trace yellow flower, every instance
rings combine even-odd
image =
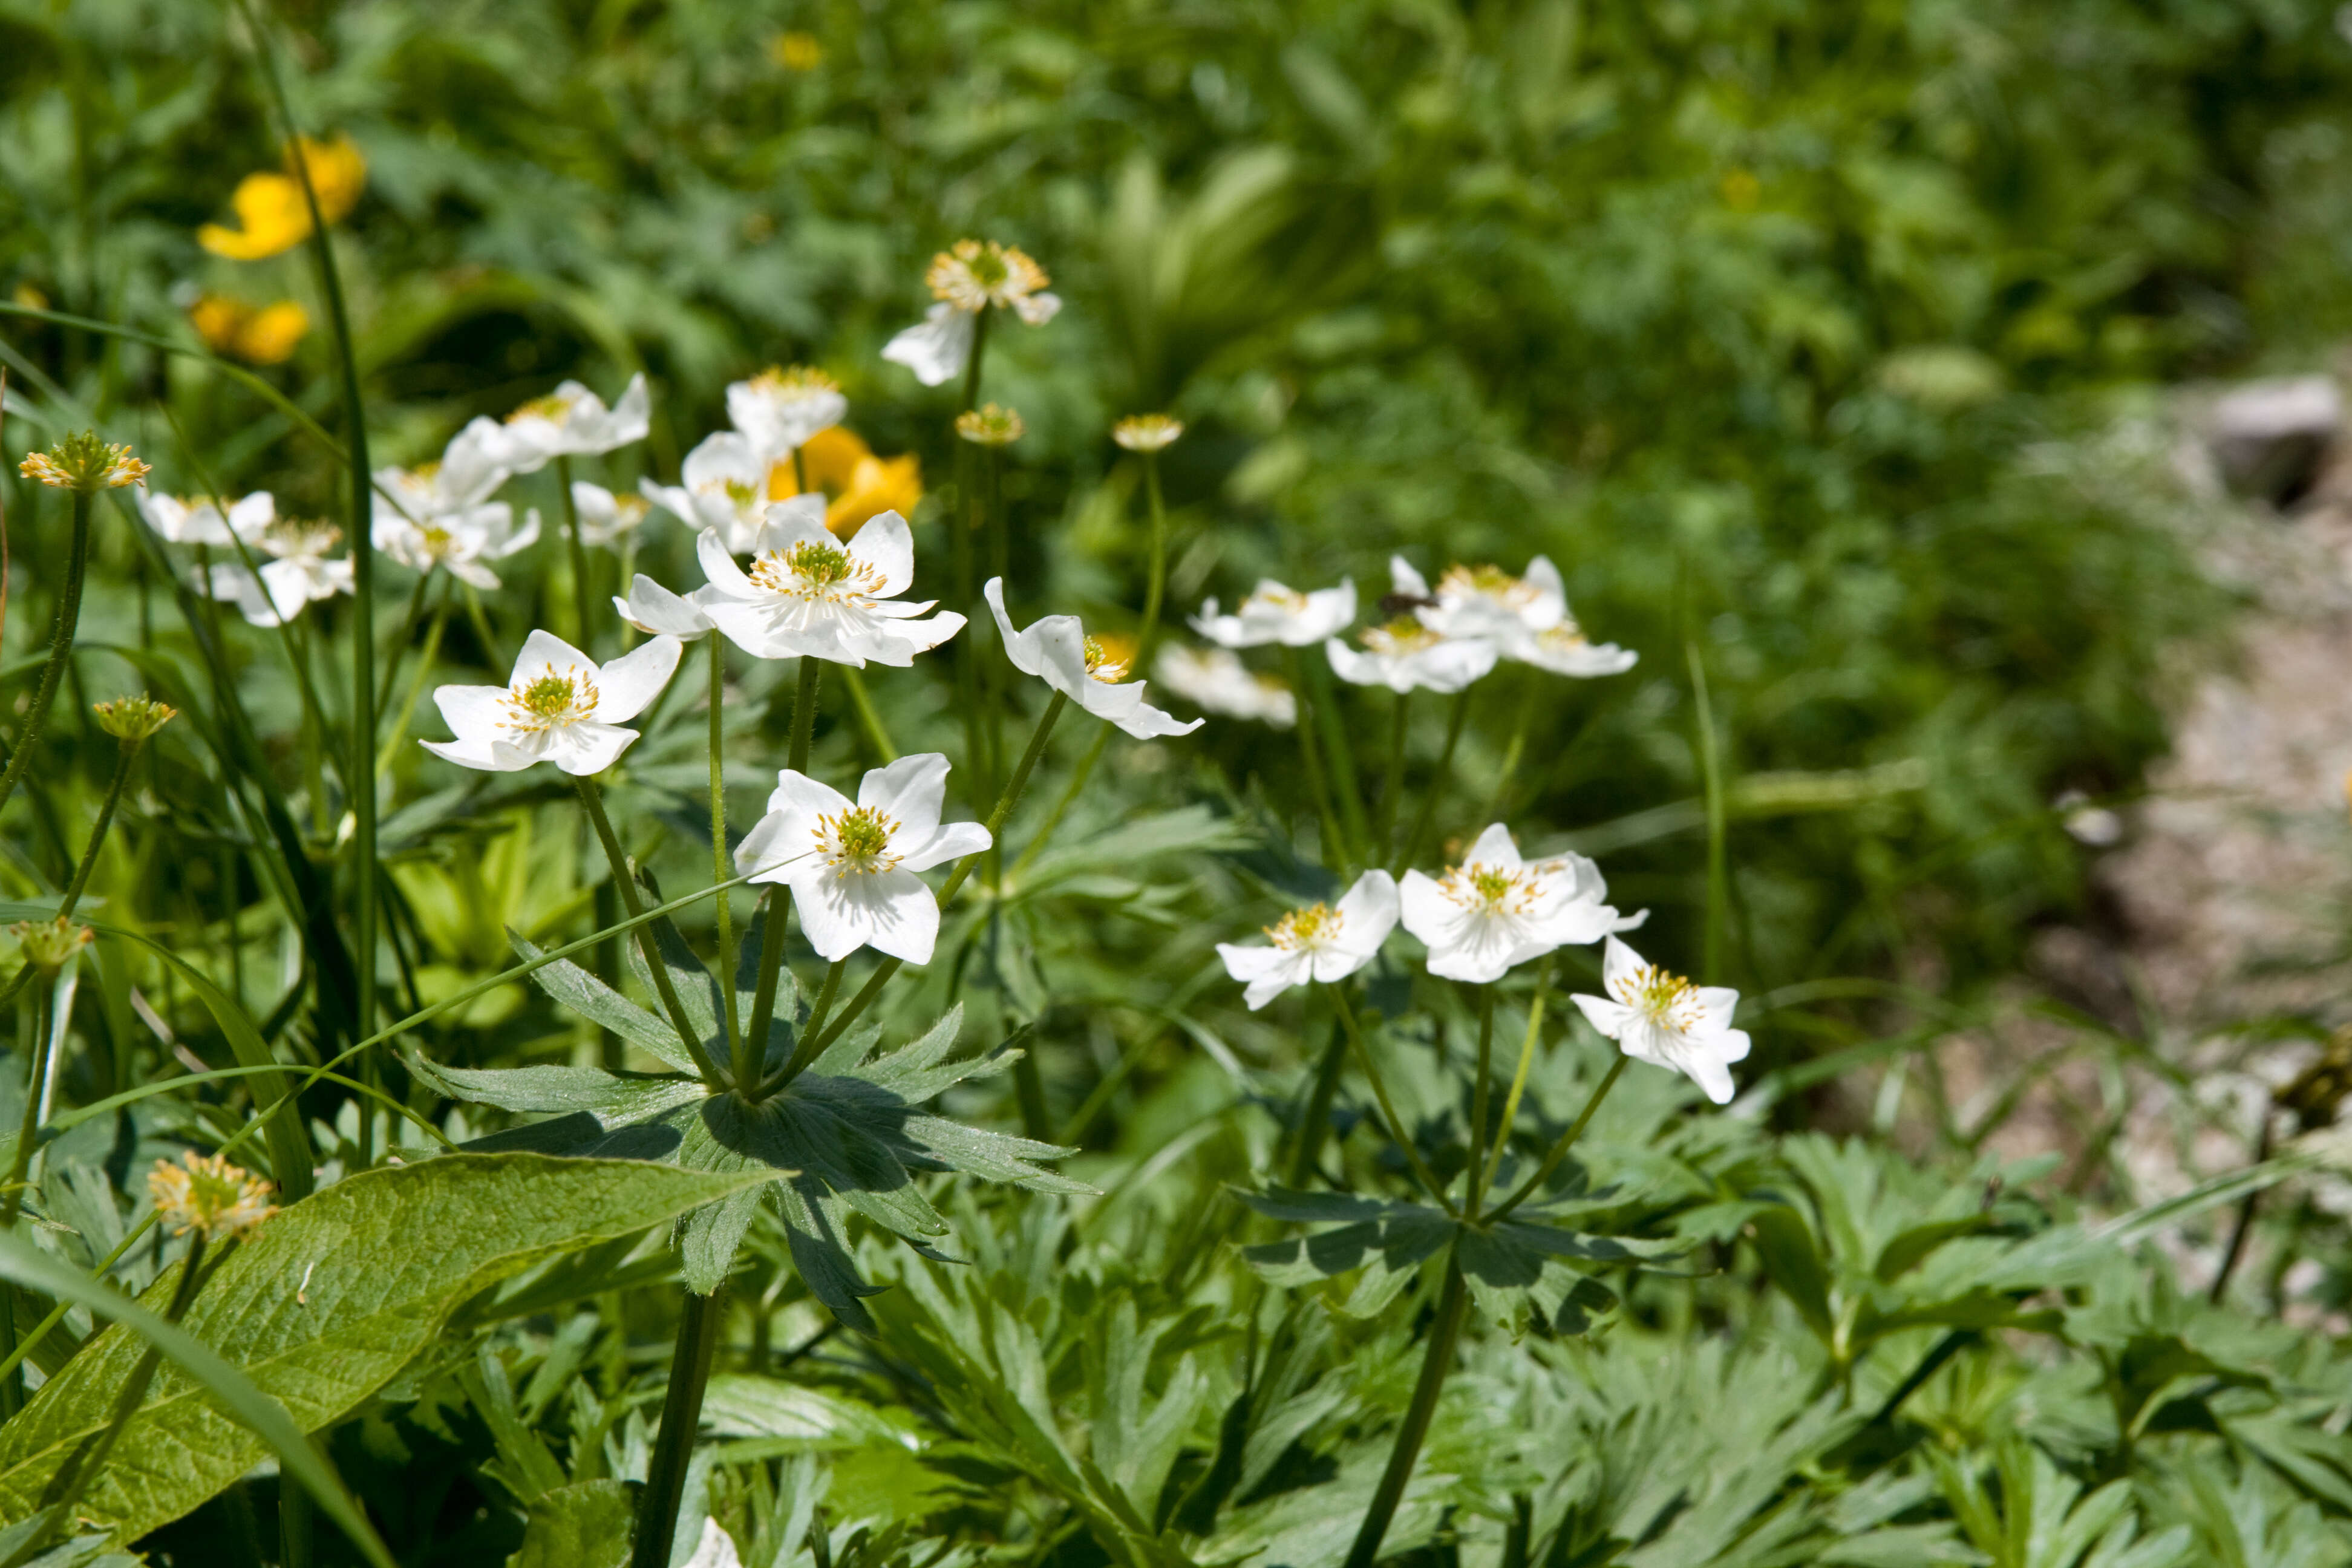
[[[806,31],[788,31],[776,35],[771,43],[771,54],[776,63],[789,70],[804,72],[815,69],[823,62],[824,51],[820,39]]]
[[[799,449],[810,486],[828,497],[826,527],[843,539],[852,536],[867,520],[887,510],[910,516],[923,496],[919,458],[912,454],[888,458],[877,457],[861,437],[837,425],[816,433]],[[782,500],[800,493],[793,460],[788,458],[771,466],[767,489],[769,500]]]
[[[205,294],[189,307],[189,319],[208,347],[218,353],[258,364],[278,364],[289,359],[310,328],[307,310],[295,300],[283,300],[257,308],[226,296]]]
[[[230,201],[241,226],[236,228],[207,224],[199,228],[197,238],[205,250],[231,259],[252,260],[278,255],[309,238],[312,228],[299,171],[289,153],[286,173],[257,172],[241,180]],[[347,136],[329,143],[299,138],[302,163],[308,170],[322,219],[331,226],[352,209],[365,183],[365,160]]]
[[[277,1210],[266,1201],[273,1186],[218,1155],[201,1156],[188,1150],[180,1165],[158,1159],[148,1181],[159,1219],[179,1236],[196,1229],[209,1240],[232,1236],[259,1224]]]

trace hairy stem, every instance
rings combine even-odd
[[[1383,1472],[1346,1561],[1345,1568],[1371,1568],[1425,1439],[1444,1382],[1451,1370],[1466,1308],[1466,1287],[1457,1256],[1449,1250],[1444,1280],[1415,1387]]]
[[[92,496],[78,489],[72,492],[70,542],[52,627],[49,654],[29,707],[19,740],[0,776],[0,811],[5,805],[33,759],[41,728],[69,659],[78,625],[89,553]]]
[[[1168,528],[1157,452],[1146,451],[1142,455],[1150,525],[1150,536],[1146,602],[1138,634],[1134,670],[1147,674],[1160,616],[1165,589]]]
[[[1482,1216],[1482,1223],[1490,1226],[1499,1223],[1524,1202],[1538,1188],[1567,1155],[1616,1082],[1631,1058],[1620,1051],[1601,1083],[1593,1090],[1577,1120],[1556,1142],[1535,1172],[1499,1205]]]
[[[1303,661],[1296,648],[1285,648],[1297,704],[1297,728],[1307,784],[1322,828],[1321,858],[1334,867],[1346,863],[1349,847],[1341,832],[1324,770],[1317,732],[1315,708],[1305,677]]]
[[[1301,1190],[1319,1167],[1320,1150],[1328,1131],[1330,1110],[1348,1048],[1348,1036],[1344,1027],[1335,1021],[1301,1113],[1286,1173],[1287,1185]]]
[[[573,495],[570,455],[559,453],[554,461],[572,584],[572,595],[578,647],[583,652],[591,652],[592,628],[590,568],[589,559],[582,535],[576,502]]]
[[[673,1024],[705,1082],[715,1090],[726,1089],[730,1081],[710,1059],[678,996],[649,922],[635,926],[636,938],[656,991]],[[603,845],[615,886],[629,915],[635,920],[644,914],[629,863],[603,805],[600,790],[592,778],[576,777],[579,795]]]
[[[707,1297],[686,1290],[663,1409],[636,1520],[631,1568],[668,1568],[683,1489],[699,1423],[699,1416],[724,1317],[725,1282]]]
[[[1422,804],[1403,847],[1390,868],[1400,873],[1418,858],[1430,832],[1438,803],[1450,778],[1454,754],[1467,716],[1471,688],[1466,687],[1454,697],[1436,770],[1424,791]]]
[[[1383,1078],[1367,1046],[1355,1011],[1341,987],[1326,984],[1358,1063],[1369,1080],[1384,1121],[1386,1132],[1402,1153],[1418,1182],[1450,1216],[1459,1213],[1411,1139],[1409,1128],[1396,1110]]]
[[[1395,832],[1409,727],[1411,692],[1397,692],[1393,699],[1391,730],[1375,837],[1366,857],[1372,865],[1384,864],[1395,849]]]
[[[1492,1185],[1502,1160],[1530,1071],[1534,1053],[1540,1036],[1553,956],[1546,953],[1538,966],[1536,987],[1517,1068],[1505,1102],[1486,1169],[1477,1187],[1482,1192]]]
[[[1463,1212],[1475,1216],[1482,1195],[1491,1091],[1491,1054],[1494,1017],[1494,985],[1490,984],[1480,986],[1477,1005],[1479,1026],[1471,1118],[1469,1158],[1465,1170],[1465,1187],[1463,1201]]]
[[[725,669],[724,641],[715,631],[706,636],[709,649],[708,739],[709,797],[714,885],[728,882],[730,871],[726,819],[722,697]],[[760,1059],[740,1029],[736,989],[730,974],[719,987],[723,1002],[727,1047],[731,1054],[737,1084],[755,1082]],[[722,974],[728,974],[734,961],[735,946],[728,893],[722,889],[715,895],[715,914],[719,957]]]

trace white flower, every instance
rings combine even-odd
[[[898,511],[885,511],[870,519],[849,542],[838,541],[824,528],[821,497],[799,497],[771,509],[754,542],[754,559],[748,574],[738,565],[715,530],[703,532],[697,548],[710,587],[696,595],[707,615],[730,640],[757,658],[809,656],[859,667],[869,661],[900,667],[951,637],[966,624],[963,616],[948,611],[920,620],[934,602],[912,603],[896,598],[912,582],[913,549],[910,530]]]
[[[1612,645],[1591,645],[1568,609],[1561,576],[1548,557],[1536,556],[1522,579],[1493,566],[1453,566],[1441,577],[1433,605],[1417,612],[1425,624],[1446,636],[1487,637],[1496,642],[1504,657],[1568,676],[1588,678],[1617,674],[1633,667],[1639,655]],[[1416,573],[1411,575],[1417,587],[1408,590],[1400,577],[1399,592],[1433,597]],[[1392,563],[1392,574],[1412,572],[1401,560]]]
[[[447,742],[421,742],[433,753],[462,765],[485,771],[513,772],[547,760],[575,777],[595,773],[611,765],[639,733],[620,726],[644,710],[668,682],[683,649],[676,637],[660,637],[603,667],[545,630],[534,630],[522,647],[508,687],[446,685],[436,689],[435,700],[456,738]]]
[[[1612,935],[1604,951],[1604,998],[1578,993],[1571,998],[1601,1034],[1618,1042],[1625,1056],[1685,1073],[1698,1084],[1715,1104],[1727,1103],[1735,1094],[1728,1065],[1748,1056],[1751,1042],[1748,1033],[1731,1026],[1739,994],[1729,988],[1699,986],[1643,962],[1634,951]]]
[[[856,804],[815,779],[788,769],[782,771],[766,816],[744,837],[736,852],[736,868],[754,881],[782,883],[790,889],[807,939],[822,958],[839,961],[863,945],[919,966],[931,958],[938,934],[939,910],[934,896],[915,873],[990,847],[988,829],[976,823],[942,824],[940,819],[949,763],[941,753],[908,756],[864,775]]]
[[[373,510],[419,523],[482,504],[510,475],[504,460],[509,447],[503,426],[486,417],[477,417],[448,443],[441,458],[411,469],[386,468],[376,470]]]
[[[541,532],[540,514],[533,508],[520,531],[514,525],[511,507],[506,502],[492,502],[411,521],[378,505],[373,525],[373,546],[402,564],[422,574],[442,565],[459,580],[485,592],[500,587],[500,579],[482,563],[509,556],[535,543]]]
[[[821,372],[797,366],[788,371],[772,367],[749,379],[729,384],[726,402],[730,420],[758,453],[772,460],[785,458],[819,431],[842,422],[848,405],[835,382]]]
[[[614,596],[613,602],[620,616],[636,629],[648,635],[675,637],[683,642],[695,640],[714,629],[714,625],[696,595],[679,595],[641,573],[635,577],[628,597]]]
[[[682,1564],[680,1568],[741,1568],[740,1560],[733,1541],[714,1519],[705,1517],[701,1536],[692,1555]]]
[[[1444,693],[1456,693],[1491,670],[1499,654],[1496,643],[1485,635],[1449,635],[1409,611],[1358,634],[1364,649],[1355,650],[1338,638],[1327,639],[1324,649],[1334,671],[1343,679],[1356,685],[1383,685],[1399,693],[1425,689]],[[1396,599],[1423,601],[1428,598],[1426,581],[1401,557],[1392,557],[1390,569]]]
[[[354,567],[349,557],[328,561],[325,553],[341,542],[341,529],[327,521],[274,518],[251,542],[273,559],[258,568],[258,580],[241,564],[215,564],[208,589],[215,600],[234,601],[250,624],[272,627],[294,617],[310,603],[354,591]]]
[[[1097,638],[1087,637],[1076,616],[1043,616],[1024,632],[1014,632],[1003,605],[1002,578],[990,578],[982,591],[1000,628],[1008,659],[1022,672],[1042,679],[1050,688],[1077,701],[1086,710],[1114,724],[1135,739],[1149,739],[1190,733],[1205,721],[1181,721],[1143,701],[1147,682],[1124,683],[1129,662]]]
[[[618,495],[593,482],[575,481],[570,486],[582,543],[586,546],[617,547],[649,515],[649,502],[641,496]]]
[[[252,542],[275,518],[274,500],[269,491],[256,491],[226,506],[226,511],[217,498],[179,498],[157,493],[142,487],[137,493],[138,505],[146,521],[164,541],[176,543],[231,547],[239,538]]]
[[[1646,920],[1646,911],[1626,919],[1604,902],[1606,888],[1594,862],[1579,855],[1524,864],[1505,826],[1497,822],[1484,831],[1462,862],[1433,879],[1417,870],[1407,870],[1401,886],[1402,920],[1407,931],[1428,946],[1431,974],[1480,984],[1498,979],[1513,966],[1567,944],[1590,943],[1615,931],[1633,929]]]
[[[1276,643],[1291,647],[1309,646],[1331,637],[1354,621],[1358,603],[1352,580],[1344,579],[1338,587],[1302,594],[1273,580],[1261,580],[1233,615],[1222,615],[1217,598],[1208,598],[1190,624],[1202,636],[1223,647],[1237,648]]]
[[[645,479],[639,483],[643,495],[696,530],[718,529],[730,554],[750,553],[769,509],[767,484],[771,462],[743,433],[724,430],[707,437],[684,459],[680,487],[665,487]],[[822,496],[792,499],[814,501],[821,515]]]
[[[1272,946],[1219,943],[1217,950],[1233,979],[1247,984],[1244,998],[1251,1011],[1261,1009],[1284,991],[1312,980],[1331,983],[1344,978],[1369,964],[1398,921],[1400,903],[1397,884],[1386,871],[1365,871],[1334,908],[1319,903],[1292,910],[1266,931]]]
[[[1153,671],[1168,689],[1201,709],[1223,716],[1259,721],[1279,729],[1293,727],[1297,719],[1297,696],[1276,677],[1251,673],[1234,652],[1222,647],[1197,649],[1172,643],[1162,649]]]
[[[565,381],[551,395],[525,403],[509,415],[500,434],[502,443],[494,449],[501,462],[514,474],[534,473],[557,456],[602,454],[646,437],[649,428],[649,399],[644,374],[634,375],[620,400],[609,409],[594,393],[577,381]]]
[[[926,276],[937,301],[928,309],[924,321],[901,331],[887,342],[881,357],[908,366],[924,385],[939,385],[961,374],[970,358],[979,314],[992,306],[1011,309],[1027,326],[1041,326],[1053,318],[1062,305],[1058,297],[1045,289],[1049,278],[1033,259],[1017,248],[968,239],[936,256]]]

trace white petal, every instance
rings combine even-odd
[[[1616,1002],[1585,994],[1575,994],[1570,998],[1598,1032],[1612,1040],[1620,1038],[1629,1019],[1633,1016],[1631,1009]]]
[[[1460,907],[1445,896],[1438,881],[1417,870],[1408,869],[1401,880],[1399,889],[1400,918],[1407,931],[1433,950],[1450,944],[1462,914]]]
[[[1347,952],[1367,957],[1375,952],[1398,923],[1402,906],[1396,880],[1385,870],[1374,869],[1364,872],[1339,900],[1335,912],[1341,918],[1339,945]]]
[[[928,963],[936,942],[939,914],[933,893],[909,872],[899,870],[870,875],[839,876],[817,867],[793,877],[791,883],[805,937],[821,957],[837,961],[864,945],[914,964]]]
[[[1622,998],[1627,994],[1636,977],[1647,966],[1637,952],[1612,934],[1605,942],[1603,957],[1603,984],[1612,996]]]
[[[1021,672],[1034,677],[1044,675],[1042,651],[1037,645],[1035,626],[1027,632],[1015,632],[1003,604],[1002,577],[992,577],[983,585],[983,597],[989,605],[999,628],[1007,659]]]
[[[676,637],[657,636],[639,647],[605,665],[598,674],[599,702],[594,718],[602,723],[619,723],[637,716],[662,691],[675,672],[684,646]]]
[[[438,686],[434,694],[435,701],[450,731],[460,739],[490,737],[500,731],[510,689],[501,687],[453,685]]]
[[[833,787],[807,775],[790,769],[779,771],[777,788],[772,793],[768,805],[769,811],[787,811],[798,814],[804,819],[854,810],[854,803]]]
[[[846,548],[851,557],[872,566],[883,580],[877,597],[890,598],[901,594],[912,584],[914,554],[910,530],[904,517],[894,510],[887,510],[870,518],[861,526]]]
[[[762,816],[739,841],[733,858],[738,873],[759,882],[787,881],[793,867],[808,852],[811,844],[805,832],[801,830],[801,819],[787,811],[772,811]]]
[[[1464,857],[1463,864],[1482,864],[1514,869],[1522,866],[1521,858],[1505,824],[1496,822],[1483,831]]]
[[[1431,597],[1427,580],[1400,554],[1392,554],[1390,561],[1392,592],[1399,595],[1418,598]]]
[[[1361,686],[1389,684],[1388,672],[1382,661],[1370,652],[1350,647],[1338,637],[1325,639],[1324,650],[1333,671],[1343,680]],[[1410,689],[1409,685],[1399,689]]]
[[[1024,324],[1033,327],[1042,326],[1054,318],[1061,309],[1062,301],[1056,294],[1046,291],[1034,293],[1019,298],[1013,302],[1013,308]]]
[[[588,776],[610,767],[638,736],[636,731],[588,720],[546,732],[551,736],[546,760],[554,761],[564,773],[577,776]]]
[[[921,871],[989,849],[993,841],[987,828],[980,823],[966,822],[942,824],[921,843],[909,842],[904,852],[903,867],[909,871]]]
[[[950,763],[942,752],[906,755],[882,768],[866,772],[859,786],[858,804],[898,821],[909,844],[926,839],[939,827]]]
[[[974,316],[940,300],[930,307],[924,321],[896,333],[881,353],[884,359],[908,366],[924,385],[941,385],[961,373],[970,355],[974,335]]]
[[[514,772],[531,766],[538,759],[502,742],[463,739],[447,742],[421,740],[420,744],[436,755],[457,764],[482,771]]]
[[[697,600],[677,595],[641,573],[635,577],[628,599],[614,597],[614,605],[623,618],[644,632],[691,640],[709,632],[714,625]]]
[[[701,1537],[692,1556],[682,1564],[680,1568],[742,1568],[732,1539],[712,1520],[706,1516]],[[633,384],[633,390],[642,386],[641,379]]]

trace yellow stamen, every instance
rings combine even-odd
[[[1292,952],[1327,945],[1337,937],[1343,924],[1343,916],[1324,903],[1319,902],[1286,913],[1276,925],[1264,929],[1277,948]]]

